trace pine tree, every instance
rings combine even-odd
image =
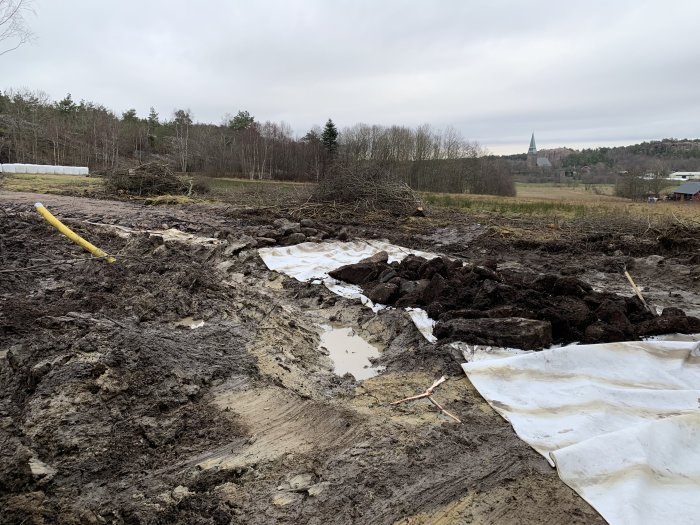
[[[150,128],[154,128],[158,126],[159,124],[159,116],[157,112],[155,111],[154,107],[151,107],[149,113],[148,120],[149,126]]]
[[[331,156],[334,155],[337,149],[338,145],[337,139],[339,134],[332,120],[329,118],[324,128],[321,138],[323,144],[325,149]]]

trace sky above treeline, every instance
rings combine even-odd
[[[696,0],[590,0],[586,2],[491,0],[487,2],[460,0],[200,0],[121,0],[114,2],[87,0],[33,0],[34,15],[26,16],[36,40],[0,57],[0,88],[41,90],[58,100],[70,92],[75,100],[88,99],[120,113],[132,107],[145,117],[151,105],[167,120],[176,108],[190,108],[197,122],[221,123],[224,115],[247,109],[259,121],[286,121],[299,136],[331,117],[340,129],[357,123],[416,126],[427,122],[437,129],[451,126],[496,154],[524,153],[534,130],[539,149],[566,146],[574,148],[629,144],[668,137],[700,137],[700,2]]]

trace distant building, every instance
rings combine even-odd
[[[684,184],[673,190],[673,196],[674,200],[687,200],[700,201],[700,182],[688,182]]]
[[[680,171],[669,174],[668,178],[669,180],[684,181],[691,181],[695,180],[700,181],[700,172],[683,172]]]
[[[532,134],[530,143],[527,155],[527,165],[528,169],[534,169],[539,168],[548,169],[552,168],[552,165],[548,158],[544,157],[538,157],[535,140],[534,131]]]

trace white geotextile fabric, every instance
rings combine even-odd
[[[495,410],[511,423],[518,436],[547,458],[558,470],[559,476],[593,506],[611,524],[697,523],[700,510],[700,347],[697,342],[667,341],[646,341],[572,346],[505,357],[478,360],[461,365],[471,382]]]
[[[89,167],[62,166],[52,165],[20,164],[0,164],[0,172],[12,174],[28,173],[29,174],[58,174],[81,175],[89,175]]]
[[[387,306],[374,303],[363,294],[359,286],[348,284],[329,277],[328,272],[348,264],[354,264],[381,251],[386,251],[389,255],[389,262],[402,261],[409,253],[429,259],[436,258],[437,254],[408,249],[381,241],[368,240],[351,242],[331,241],[320,243],[308,242],[286,247],[276,247],[262,248],[258,250],[260,256],[270,270],[283,273],[300,281],[322,283],[331,291],[337,295],[348,298],[361,299],[361,303],[377,311]],[[428,341],[435,342],[432,330],[434,323],[423,310],[415,308],[407,308],[408,313],[418,329]]]

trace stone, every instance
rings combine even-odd
[[[626,338],[624,333],[620,330],[602,321],[597,321],[587,327],[584,332],[584,342],[590,344],[624,341]]]
[[[387,264],[389,256],[387,251],[380,251],[370,256],[365,258],[359,261],[358,264],[368,264],[373,263],[375,264],[380,263]]]
[[[297,493],[288,493],[275,494],[272,499],[272,504],[275,506],[286,506],[298,502],[302,500],[302,495]]]
[[[418,272],[420,278],[425,279],[431,279],[436,273],[446,278],[447,274],[447,266],[444,260],[440,257],[436,257],[425,262],[419,267]]]
[[[582,297],[593,290],[589,284],[573,276],[560,276],[555,279],[552,289],[549,292],[556,295],[568,295]]]
[[[277,240],[273,238],[265,237],[259,237],[255,240],[257,240],[258,245],[262,247],[267,246],[271,246],[277,244]]]
[[[306,236],[302,233],[290,233],[292,234],[288,235],[284,242],[285,245],[292,245],[302,243],[306,241]]]
[[[397,277],[397,273],[394,269],[388,268],[381,273],[379,277],[379,281],[382,283],[386,283]]]
[[[365,292],[368,298],[375,303],[384,304],[390,304],[392,300],[398,292],[398,287],[396,284],[388,283],[380,283]]]
[[[247,248],[253,248],[257,246],[258,242],[251,237],[245,235],[237,239],[228,240],[223,252],[223,256],[229,256],[237,254],[243,250]]]
[[[308,495],[314,497],[320,495],[324,490],[330,486],[330,482],[321,482],[310,487],[307,491]]]
[[[187,487],[180,485],[176,487],[171,491],[172,498],[177,504],[185,498],[193,494]]]
[[[28,464],[32,475],[35,480],[49,481],[50,479],[54,477],[57,472],[58,471],[54,468],[41,461],[37,457],[33,457],[29,459]]]
[[[302,233],[308,237],[312,236],[316,236],[320,233],[317,229],[313,228],[302,227],[301,229],[301,233]]]
[[[690,322],[686,316],[675,316],[670,315],[664,316],[662,315],[640,323],[635,326],[635,331],[637,335],[641,337],[645,336],[658,335],[673,333],[691,333]]]
[[[372,263],[357,263],[343,266],[328,273],[330,277],[352,284],[360,285],[365,284],[376,279],[384,268]]]
[[[300,223],[301,227],[308,228],[315,228],[316,224],[313,220],[308,218],[303,218],[305,219],[301,219]]]
[[[407,279],[400,279],[399,288],[399,295],[403,296],[412,292],[416,289],[417,285],[416,281],[412,281]]]
[[[295,223],[283,218],[274,220],[273,224],[278,230],[282,235],[288,235],[294,233],[299,233],[301,230],[301,226],[299,223]]]
[[[540,349],[552,345],[552,327],[548,321],[535,320],[522,318],[502,318],[494,319],[488,318],[466,319],[457,318],[446,321],[438,321],[433,332],[438,339],[449,338],[472,344],[478,344],[505,347],[511,347],[529,350],[534,349]]]
[[[300,492],[305,491],[313,485],[313,476],[308,473],[303,473],[305,474],[300,474],[293,477],[288,481],[290,490]]]
[[[488,279],[493,281],[497,281],[497,282],[502,280],[500,276],[496,272],[494,269],[483,266],[476,266],[473,268],[473,272],[478,275],[484,279]]]

